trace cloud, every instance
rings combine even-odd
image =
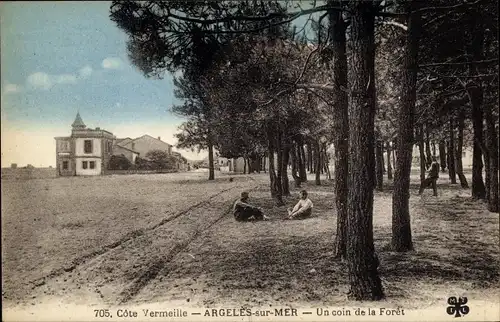
[[[36,89],[47,90],[51,89],[54,85],[59,84],[77,84],[77,77],[72,74],[66,74],[52,75],[42,72],[35,72],[27,77],[27,84],[32,88]]]
[[[58,75],[54,76],[55,83],[60,84],[76,84],[77,82],[76,76],[69,74],[60,74],[62,75]]]
[[[52,81],[51,76],[45,73],[41,72],[37,72],[32,74],[27,77],[27,83],[31,86],[36,89],[41,89],[46,90],[50,89],[54,85]]]
[[[2,91],[6,94],[10,94],[22,92],[23,89],[22,86],[15,84],[11,84],[9,83],[4,86],[4,91]]]
[[[120,58],[112,57],[108,57],[103,60],[101,66],[105,69],[121,69],[123,66],[123,62]]]
[[[79,74],[80,78],[85,79],[90,77],[93,71],[92,67],[88,65],[87,65],[79,70]]]

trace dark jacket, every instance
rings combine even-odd
[[[428,175],[429,178],[439,178],[439,163],[437,161],[433,161],[430,167],[430,169]]]

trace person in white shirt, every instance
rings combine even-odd
[[[300,199],[293,209],[288,209],[288,215],[287,219],[303,219],[311,216],[312,212],[313,205],[312,201],[308,198],[308,194],[306,190],[302,190],[300,193]]]

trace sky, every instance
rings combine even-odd
[[[127,37],[109,18],[109,2],[1,2],[0,6],[1,72],[1,162],[2,168],[16,162],[20,166],[31,164],[37,167],[55,166],[55,136],[70,136],[71,125],[78,111],[89,128],[99,127],[110,131],[118,137],[136,137],[146,134],[157,137],[171,144],[176,143],[173,135],[183,120],[170,114],[168,110],[172,105],[181,103],[174,98],[172,78],[167,74],[163,80],[148,79],[128,62],[126,46]],[[180,151],[189,159],[200,159],[205,156],[203,152],[199,155],[190,151]]]
[[[181,103],[174,96],[174,88],[171,75],[166,74],[163,80],[148,79],[128,61],[126,45],[127,37],[109,18],[109,2],[104,1],[88,2],[4,2],[0,2],[1,82],[1,167],[7,167],[16,162],[19,166],[31,164],[36,167],[55,166],[55,136],[70,136],[72,123],[78,111],[87,126],[93,128],[98,127],[108,130],[118,137],[137,137],[148,134],[174,145],[176,141],[173,135],[184,120],[169,113],[170,106]],[[204,151],[198,153],[187,150],[177,150],[190,160],[202,159],[208,154]]]

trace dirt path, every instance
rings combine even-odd
[[[70,301],[80,298],[86,300],[95,299],[99,302],[127,302],[156,274],[155,270],[181,250],[201,231],[210,227],[225,214],[241,190],[250,190],[259,184],[253,178],[240,177],[232,182],[222,177],[219,182],[207,184],[202,175],[198,180],[185,180],[171,179],[146,182],[149,192],[147,200],[152,202],[138,204],[136,200],[121,197],[113,206],[105,204],[107,208],[106,217],[99,219],[100,223],[107,221],[105,230],[95,230],[92,220],[82,221],[81,212],[68,214],[67,223],[72,219],[78,223],[79,234],[68,240],[67,225],[56,225],[63,228],[55,239],[49,240],[44,236],[28,233],[37,229],[29,221],[40,222],[40,228],[46,232],[54,229],[50,216],[43,217],[39,214],[61,202],[51,193],[54,202],[47,205],[48,195],[34,195],[29,215],[22,219],[24,232],[11,232],[4,235],[3,249],[6,255],[2,258],[9,268],[3,267],[9,278],[5,279],[3,297],[5,306],[27,303],[38,304],[46,297],[60,297]],[[28,193],[38,190],[34,186],[45,185],[53,190],[58,185],[68,185],[67,180],[41,181],[32,183],[27,187],[18,182],[6,194],[21,190]],[[156,183],[170,184],[167,198],[159,198],[151,195]],[[11,199],[4,217],[12,220],[12,215],[20,205]],[[100,178],[78,178],[76,190],[83,190],[85,180],[94,180],[93,184],[98,186]],[[106,178],[118,184],[110,189],[120,189],[127,178]],[[58,249],[60,256],[45,257],[39,256]],[[16,246],[21,248],[25,257],[14,257]],[[14,266],[30,259],[32,265]],[[89,211],[88,215],[96,217],[103,213]],[[136,183],[140,184],[147,177],[136,178]],[[41,202],[43,207],[33,208],[35,202]],[[147,221],[148,214],[156,211],[154,217]],[[214,213],[206,213],[205,209],[214,209]],[[106,198],[93,191],[95,197]],[[6,226],[10,228],[15,225],[11,221]],[[41,269],[33,268],[37,263]],[[38,240],[29,242],[39,236]],[[14,244],[16,238],[19,245]]]
[[[209,200],[190,199],[194,205],[160,220],[137,233],[121,239],[103,252],[77,263],[69,270],[47,279],[31,292],[28,304],[33,303],[33,309],[57,301],[71,305],[102,307],[128,306],[136,308],[145,306],[194,308],[207,307],[269,308],[282,307],[354,307],[360,304],[347,300],[348,284],[347,269],[344,262],[334,260],[332,242],[335,236],[336,219],[332,183],[319,186],[304,184],[314,202],[314,217],[300,221],[283,221],[287,208],[295,203],[298,189],[293,189],[293,196],[285,198],[286,206],[276,207],[269,194],[266,176],[254,176],[256,181],[238,179],[236,185],[223,187],[206,195]],[[482,202],[471,200],[468,191],[440,183],[440,197],[418,196],[413,186],[410,201],[415,252],[393,253],[388,246],[391,239],[391,189],[375,193],[374,214],[374,240],[381,264],[379,269],[387,299],[372,305],[379,307],[403,307],[413,312],[417,309],[432,308],[447,318],[444,307],[449,296],[467,296],[474,310],[497,305],[500,257],[498,223],[498,214],[489,213]],[[273,220],[265,222],[239,223],[226,214],[241,189],[253,189],[251,197]],[[211,186],[193,187],[203,190]]]

